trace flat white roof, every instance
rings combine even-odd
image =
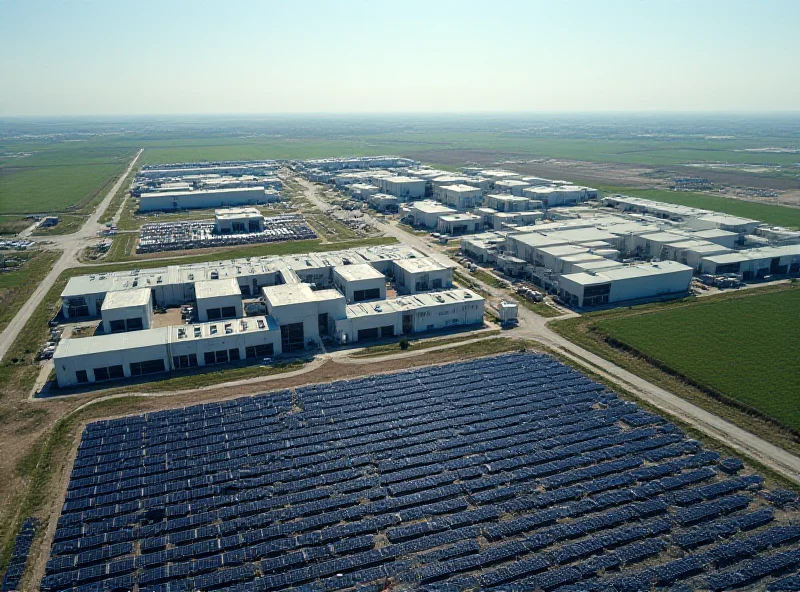
[[[358,265],[335,266],[333,271],[346,281],[356,281],[376,279],[380,279],[385,280],[385,276],[369,264],[356,264]]]
[[[452,185],[445,185],[441,186],[441,189],[451,192],[460,193],[464,193],[481,192],[480,188],[468,185],[462,184],[454,184]]]
[[[161,327],[146,330],[118,333],[73,339],[67,338],[60,341],[54,355],[54,359],[116,351],[120,351],[164,345],[168,343],[171,330],[171,327]]]
[[[253,207],[244,207],[240,208],[235,208],[215,209],[215,217],[222,219],[235,219],[255,217],[259,218],[263,218],[263,214],[257,209]]]
[[[344,300],[344,296],[336,290],[332,289],[313,291],[309,284],[301,283],[263,287],[262,291],[265,298],[271,306],[286,306],[304,303],[340,299]]]
[[[183,325],[170,326],[170,343],[178,343],[187,341],[223,337],[229,335],[279,330],[278,324],[272,317],[260,316]]]
[[[447,222],[470,221],[479,221],[481,218],[475,215],[467,213],[460,213],[462,214],[457,214],[441,216],[440,219]]]
[[[108,293],[103,301],[101,310],[108,310],[147,305],[151,297],[151,288],[138,288],[130,290],[111,292]]]
[[[430,201],[418,201],[420,202],[415,202],[409,206],[410,209],[419,211],[420,212],[428,214],[447,213],[456,213],[455,209]]]
[[[699,217],[701,218],[698,219],[706,221],[733,226],[750,224],[755,223],[761,223],[757,220],[744,218],[725,214],[713,213]]]
[[[455,265],[445,265],[431,258],[423,258],[419,259],[406,259],[395,261],[396,265],[408,273],[415,273],[437,271],[449,269],[453,269]]]
[[[443,306],[468,302],[482,303],[484,299],[474,292],[464,289],[452,289],[443,291],[402,296],[397,298],[383,301],[353,304],[347,306],[347,318],[354,318],[384,314],[430,307]]]
[[[227,296],[241,296],[241,290],[236,279],[232,278],[211,280],[203,281],[199,281],[195,283],[195,293],[198,300],[200,299]]]
[[[226,187],[194,190],[190,191],[179,191],[164,193],[165,192],[147,193],[142,193],[140,197],[141,199],[170,197],[183,196],[212,195],[236,192],[242,192],[265,193],[265,188],[262,186],[247,186],[245,187]]]
[[[658,275],[663,275],[682,272],[692,272],[692,268],[673,261],[662,261],[657,263],[640,264],[603,269],[595,274],[583,272],[572,274],[566,274],[560,277],[578,284],[585,285],[593,285]]]
[[[784,246],[757,248],[727,253],[703,258],[703,260],[713,262],[718,264],[740,262],[750,260],[757,260],[780,257],[791,256],[800,257],[800,245],[788,245]]]

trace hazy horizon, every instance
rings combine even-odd
[[[4,91],[0,95],[0,117],[249,116],[351,115],[666,114],[776,114],[800,112],[800,77],[796,68],[795,28],[800,19],[800,2],[770,0],[755,3],[743,0],[664,0],[648,2],[575,0],[563,2],[504,0],[487,5],[476,0],[392,3],[356,0],[337,3],[313,0],[302,3],[235,0],[218,6],[181,1],[100,2],[66,3],[45,0],[0,5],[0,50],[7,59],[0,62]]]

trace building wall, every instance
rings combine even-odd
[[[267,201],[263,186],[254,188],[242,188],[236,191],[204,192],[196,192],[192,194],[168,194],[145,197],[140,198],[139,211],[166,211],[178,209],[193,209],[231,206],[252,205]]]
[[[409,272],[397,266],[395,270],[396,287],[398,294],[410,294],[448,288],[452,287],[453,270],[449,268],[437,270],[416,272]]]
[[[480,219],[472,220],[447,221],[442,218],[439,218],[438,223],[438,230],[443,233],[456,235],[461,234],[468,234],[480,232],[481,226]],[[463,230],[456,231],[459,227],[463,227]]]
[[[147,329],[151,328],[153,319],[153,311],[151,301],[146,304],[139,306],[133,306],[122,308],[116,308],[109,310],[101,310],[103,331],[105,334],[112,333],[111,323],[118,320],[127,321],[129,319],[140,319],[142,324],[142,329]]]
[[[233,307],[235,310],[235,318],[241,318],[244,316],[241,295],[228,295],[222,296],[197,299],[197,309],[199,321],[202,322],[215,321],[220,319],[209,319],[208,314],[208,310],[226,307]]]
[[[337,288],[344,294],[347,301],[351,303],[372,300],[386,300],[386,282],[385,278],[366,279],[351,281],[346,281],[340,276],[334,272],[334,282]],[[378,290],[378,296],[374,298],[364,298],[356,299],[355,293],[370,290]]]
[[[134,348],[121,351],[104,352],[96,354],[89,354],[81,356],[72,356],[55,360],[55,366],[57,381],[60,387],[74,386],[79,384],[75,372],[85,369],[89,383],[96,382],[94,368],[107,368],[122,365],[125,378],[131,378],[131,364],[141,362],[159,359],[163,360],[165,370],[169,371],[170,367],[167,344],[162,345]]]
[[[412,199],[423,198],[425,194],[426,181],[421,179],[420,180],[396,182],[390,179],[382,179],[382,187],[385,192],[400,198]]]
[[[467,326],[477,324],[482,322],[484,311],[484,301],[481,299],[476,302],[460,302],[452,304],[445,304],[427,307],[423,309],[419,309],[414,312],[414,332],[421,332],[461,326]]]

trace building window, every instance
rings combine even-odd
[[[111,379],[115,379],[124,378],[124,370],[122,365],[116,365],[108,367],[109,376]]]
[[[76,379],[78,383],[87,383],[88,381],[88,376],[86,370],[80,370],[76,371]]]
[[[143,324],[142,319],[137,317],[138,318],[131,318],[127,319],[127,331],[139,330],[143,329]]]
[[[125,320],[114,320],[109,323],[111,333],[120,332],[125,332]]]
[[[441,278],[437,278],[432,281],[432,285],[434,290],[437,289],[441,289],[442,287],[442,280]]]
[[[180,369],[193,367],[197,367],[198,363],[196,354],[191,354],[187,355],[173,356],[173,364],[175,369]]]
[[[231,306],[232,307],[222,307],[221,312],[222,318],[232,318],[236,317],[236,308]]]
[[[204,355],[204,361],[205,365],[209,365],[217,363],[216,362],[215,352],[205,352]]]
[[[219,363],[227,363],[229,360],[228,355],[228,351],[226,350],[221,350],[216,352],[216,362]]]
[[[230,361],[238,361],[241,359],[240,356],[240,350],[237,348],[233,348],[229,350],[228,351],[228,356]]]
[[[131,376],[135,376],[151,374],[165,371],[164,360],[162,359],[155,359],[157,360],[152,360],[140,362],[133,362],[130,364],[131,372]]]
[[[108,369],[104,367],[99,368],[94,368],[93,370],[96,381],[101,381],[108,380],[109,376]]]
[[[222,318],[220,309],[218,308],[214,308],[210,309],[207,309],[207,317],[209,321],[218,320]]]
[[[246,347],[246,358],[249,359],[272,356],[274,353],[274,349],[273,344],[261,344],[254,346],[250,346]]]

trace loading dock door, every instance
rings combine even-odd
[[[374,339],[378,339],[380,336],[380,329],[377,327],[373,328],[358,330],[358,341],[362,341]]]
[[[281,333],[282,347],[284,352],[289,352],[303,350],[305,346],[304,341],[304,336],[303,323],[294,323],[281,326]]]
[[[413,314],[403,314],[402,321],[402,334],[408,334],[413,332]]]

